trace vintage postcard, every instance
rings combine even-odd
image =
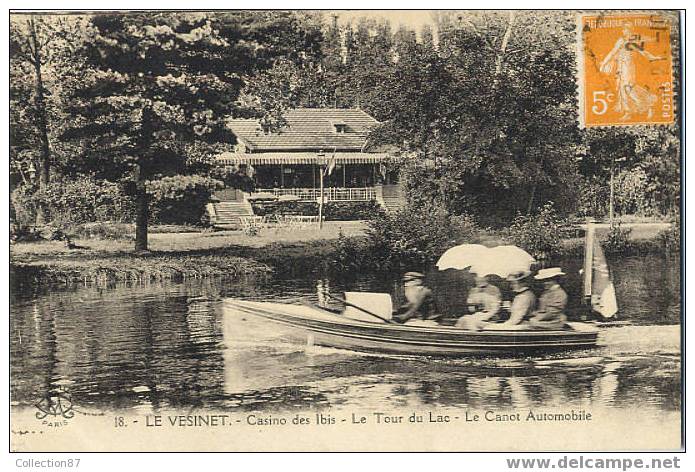
[[[682,95],[681,12],[674,11],[412,10],[276,10],[140,11],[12,11],[9,24],[10,380],[10,451],[15,452],[189,451],[504,451],[681,451],[684,446],[682,355],[684,351],[681,230]]]

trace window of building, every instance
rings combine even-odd
[[[341,121],[333,121],[332,124],[336,133],[340,133],[341,134],[346,133],[347,129],[347,125],[345,122]]]

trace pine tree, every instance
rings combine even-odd
[[[239,19],[233,15],[224,16],[199,13],[130,13],[93,16],[91,35],[85,43],[82,51],[87,67],[81,80],[72,84],[71,112],[75,117],[61,137],[66,140],[79,143],[84,170],[90,170],[99,177],[124,182],[136,202],[136,250],[147,250],[148,202],[145,186],[146,181],[164,173],[181,172],[185,167],[186,159],[193,155],[205,155],[232,141],[225,127],[225,121],[232,113],[243,82],[243,75],[254,67],[253,54],[256,45],[251,41],[239,41]]]

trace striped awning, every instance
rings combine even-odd
[[[337,152],[335,153],[327,152],[321,157],[317,153],[307,152],[272,152],[250,153],[235,153],[228,152],[220,154],[216,158],[217,162],[223,165],[249,164],[253,165],[292,164],[324,164],[334,156],[337,164],[373,164],[380,163],[386,160],[388,156],[386,153]]]

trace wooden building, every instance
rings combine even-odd
[[[257,119],[231,119],[229,125],[237,140],[235,151],[220,154],[217,158],[219,165],[228,166],[252,179],[255,186],[254,192],[247,193],[236,189],[226,189],[215,194],[217,201],[211,209],[213,222],[225,220],[225,216],[231,217],[252,214],[248,201],[260,195],[311,201],[319,199],[321,170],[327,166],[333,171],[324,177],[324,195],[327,201],[376,201],[388,209],[402,204],[395,174],[389,172],[386,163],[389,155],[379,152],[365,152],[368,133],[379,122],[361,109],[332,109],[302,108],[287,111],[284,115],[285,125],[275,132],[265,132]]]

